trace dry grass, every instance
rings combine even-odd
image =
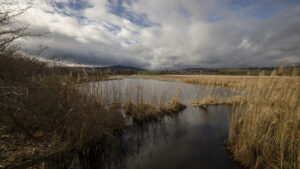
[[[111,105],[124,111],[124,116],[127,118],[132,118],[134,122],[142,122],[151,120],[155,120],[166,115],[171,115],[177,113],[187,107],[179,102],[180,93],[178,88],[177,92],[173,93],[169,93],[168,87],[163,87],[152,84],[145,83],[133,80],[129,80],[126,84],[123,80],[116,80],[103,83],[95,83],[91,84],[83,85],[79,88],[86,93],[90,93],[103,105]],[[101,93],[100,95],[96,93]]]
[[[195,100],[191,101],[191,105],[195,107],[206,108],[211,105],[224,105],[222,104],[232,105],[237,104],[242,102],[245,103],[246,101],[246,99],[240,96],[235,96],[224,98],[218,98],[210,96],[211,97],[206,97],[200,100]]]
[[[192,101],[193,105],[205,108],[209,105],[228,104],[234,105],[234,111],[232,115],[232,120],[230,128],[228,147],[233,154],[235,159],[247,167],[255,169],[296,169],[300,168],[300,77],[295,75],[299,74],[297,69],[291,70],[286,70],[282,67],[273,72],[271,76],[239,76],[190,75],[164,75],[160,76],[152,75],[135,76],[138,77],[162,80],[170,80],[196,84],[220,87],[229,87],[238,92],[241,96],[236,96],[225,98],[218,98],[208,93],[202,100]]]
[[[79,148],[112,133],[116,130],[120,130],[125,126],[124,116],[119,109],[124,109],[127,116],[131,117],[137,121],[142,121],[157,118],[167,114],[173,114],[186,107],[178,102],[179,95],[175,95],[169,103],[164,93],[139,84],[135,86],[131,84],[125,86],[119,81],[115,81],[115,85],[104,83],[97,86],[93,83],[86,83],[90,85],[77,85],[84,81],[89,81],[88,73],[84,71],[75,73],[62,71],[58,69],[45,67],[42,63],[19,56],[10,56],[0,55],[0,113],[1,117],[0,122],[1,126],[0,151],[5,153],[0,154],[0,165],[15,164],[47,154],[54,150],[69,149],[75,147]],[[195,105],[205,107],[209,104],[234,104],[235,109],[233,113],[228,146],[233,153],[235,158],[244,165],[251,168],[262,168],[295,169],[300,167],[300,78],[292,75],[298,74],[296,70],[289,76],[275,76],[284,70],[280,69],[271,76],[197,76],[193,75],[185,76],[170,75],[158,76],[143,76],[141,77],[163,80],[176,80],[189,83],[223,87],[230,87],[238,91],[244,91],[241,97],[232,97],[220,99],[207,98],[201,101],[194,102]],[[240,103],[240,98],[247,100]]]
[[[126,86],[119,80],[113,81],[114,86],[110,83],[98,82],[91,82],[96,78],[104,81],[105,77],[100,76],[96,77],[94,73],[91,81],[89,74],[86,70],[67,70],[56,67],[48,67],[44,64],[36,60],[24,57],[18,54],[12,55],[0,55],[0,136],[0,152],[5,152],[0,154],[0,166],[5,167],[9,165],[15,165],[44,156],[57,151],[67,151],[81,148],[96,143],[104,137],[112,137],[115,131],[122,130],[125,126],[125,118],[122,109],[128,111],[127,115],[140,121],[146,120],[151,116],[160,117],[164,115],[180,111],[182,107],[180,103],[174,101],[166,105],[166,109],[161,108],[157,109],[157,105],[164,105],[166,101],[166,97],[157,91],[151,91],[147,88],[130,84]],[[132,100],[133,109],[129,111],[128,100]],[[127,88],[124,94],[123,88]]]
[[[228,87],[233,88],[231,87],[239,86],[241,78],[249,82],[253,82],[254,79],[256,79],[256,76],[234,76],[216,75],[134,75],[130,77],[142,78],[146,78],[159,80],[176,81],[193,84],[203,85],[219,87]]]
[[[123,94],[125,98],[125,102],[123,103],[123,107],[127,115],[133,118],[134,121],[139,122],[159,119],[161,117],[165,115],[170,115],[175,114],[182,110],[186,108],[186,106],[180,103],[179,100],[180,95],[179,88],[173,95],[167,92],[170,90],[167,88],[161,88],[158,86],[140,83],[131,83],[127,84],[125,93]]]
[[[180,111],[186,108],[186,106],[180,103],[178,100],[175,99],[171,101],[166,105],[164,104],[159,105],[158,107],[153,105],[154,104],[146,104],[138,103],[140,104],[135,104],[131,102],[126,103],[124,107],[125,109],[125,113],[133,118],[134,121],[140,122],[152,120],[156,120],[165,115],[171,115]]]
[[[85,94],[79,92],[75,85],[87,77],[86,72],[81,72],[75,75],[64,72],[59,68],[54,67],[50,68],[39,62],[33,59],[26,58],[21,55],[0,55],[0,113],[1,117],[0,122],[1,135],[0,142],[0,151],[5,153],[0,153],[0,165],[5,166],[10,165],[14,165],[46,155],[54,151],[66,150],[80,147],[90,143],[123,128],[124,124],[124,118],[120,112],[112,110],[108,110],[94,99]]]
[[[255,83],[255,82],[258,78],[258,76],[242,76],[222,75],[133,75],[129,77],[137,78],[141,78],[152,79],[167,81],[177,81],[191,84],[204,85],[208,86],[232,88],[237,88],[246,87],[247,84]],[[277,76],[273,78],[283,78],[281,79],[289,78],[288,75],[292,74],[292,70],[287,71],[287,73],[282,73],[281,69],[280,71],[276,71],[280,74],[286,75],[288,76]],[[267,77],[269,76],[264,76],[261,73],[261,77]],[[240,82],[242,81],[243,83]]]
[[[239,104],[235,106],[235,111],[233,115],[230,131],[229,144],[229,148],[233,153],[236,160],[242,162],[242,164],[251,168],[278,169],[295,169],[300,168],[300,79],[298,76],[284,77],[278,77],[274,72],[273,75],[268,77],[258,77],[257,80],[252,83],[247,83],[243,82],[244,90],[247,94],[247,104],[243,106]]]

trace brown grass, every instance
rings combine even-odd
[[[134,86],[129,84],[126,88],[125,95],[120,89],[123,84],[117,81],[113,87],[103,85],[97,86],[81,85],[82,82],[88,82],[88,72],[84,71],[74,73],[55,68],[50,68],[37,61],[19,56],[10,56],[0,55],[0,113],[1,117],[0,122],[1,126],[0,151],[5,153],[0,154],[0,165],[15,164],[59,150],[70,149],[75,147],[79,148],[123,128],[125,124],[123,115],[120,110],[120,106],[113,106],[121,104],[127,115],[138,121],[142,121],[157,118],[167,114],[173,114],[186,107],[178,102],[179,95],[174,96],[171,101],[167,102],[166,94],[162,94],[142,85]],[[232,117],[228,147],[232,151],[234,158],[249,168],[262,168],[295,169],[300,167],[300,80],[296,70],[288,76],[277,76],[278,72],[283,72],[282,68],[270,76],[206,76],[190,75],[186,76],[176,75],[152,76],[137,76],[139,77],[152,78],[162,80],[175,80],[189,83],[223,87],[230,87],[234,90],[242,91],[242,97],[233,97],[214,99],[208,97],[203,100],[193,102],[194,105],[205,107],[218,104],[233,104],[235,108]],[[241,98],[246,100],[241,102]]]
[[[157,107],[152,104],[146,104],[138,103],[140,104],[135,104],[131,102],[126,103],[124,107],[125,109],[125,113],[133,118],[134,121],[141,122],[146,121],[159,119],[161,117],[165,115],[171,115],[180,111],[186,108],[186,106],[180,103],[178,100],[174,99],[167,104],[168,105],[162,104]]]
[[[124,118],[120,112],[107,109],[93,98],[85,94],[78,92],[75,85],[87,76],[85,71],[74,75],[71,72],[67,73],[60,68],[48,67],[44,64],[33,59],[27,58],[19,54],[14,56],[6,55],[0,55],[0,109],[0,129],[1,133],[0,144],[0,151],[6,153],[1,153],[0,158],[1,166],[14,165],[46,155],[55,151],[78,148],[99,139],[113,132],[113,131],[122,129],[124,125]]]
[[[210,96],[211,97],[206,97],[200,100],[195,100],[191,101],[191,105],[195,107],[206,108],[211,105],[224,105],[222,104],[232,105],[237,104],[241,102],[245,103],[246,101],[246,99],[240,96],[235,96],[224,98],[217,98]]]
[[[230,87],[235,91],[242,92],[240,96],[236,96],[225,98],[217,98],[208,93],[202,100],[192,101],[192,105],[206,108],[209,105],[226,104],[230,104],[234,105],[234,111],[232,115],[232,119],[229,136],[228,147],[233,154],[235,160],[241,162],[244,166],[255,169],[296,169],[300,168],[300,77],[295,75],[299,74],[297,69],[285,71],[282,67],[273,72],[271,76],[265,76],[261,74],[260,76],[225,76],[203,75],[164,75],[160,76],[152,75],[134,76],[138,77],[162,80],[168,80],[219,87]]]
[[[239,86],[241,78],[248,81],[249,82],[251,82],[257,77],[253,76],[234,76],[216,75],[134,75],[130,77],[142,78],[146,78],[159,80],[176,81],[193,84],[203,85],[219,87],[231,87]]]
[[[157,105],[164,105],[167,100],[164,95],[155,92],[141,86],[128,85],[125,94],[121,89],[125,87],[120,80],[113,81],[113,85],[101,82],[97,83],[91,83],[95,78],[102,81],[106,78],[102,76],[96,77],[96,72],[92,72],[92,80],[89,77],[90,72],[83,70],[77,70],[55,67],[49,67],[38,61],[24,56],[20,54],[10,55],[0,55],[0,136],[0,166],[5,167],[11,165],[15,165],[44,156],[57,151],[67,151],[77,149],[96,143],[104,137],[112,137],[114,132],[118,130],[122,130],[125,126],[125,117],[122,113],[122,108],[127,111],[129,116],[140,121],[147,120],[151,116],[156,118],[168,114],[177,112],[181,110],[183,106],[178,102],[173,101],[169,104],[166,104],[165,109],[157,108]],[[128,105],[128,99],[132,101],[132,105]],[[129,106],[134,107],[129,112]]]
[[[243,106],[237,104],[234,111],[230,130],[229,145],[229,149],[233,152],[235,159],[241,162],[242,164],[251,168],[260,168],[269,169],[274,168],[283,169],[295,169],[300,168],[300,79],[298,76],[284,77],[278,77],[274,72],[273,75],[268,77],[258,77],[257,80],[252,83],[244,84],[244,90],[247,94],[247,104]]]
[[[112,92],[114,103],[119,102],[127,117],[132,118],[136,122],[142,122],[152,120],[156,120],[166,115],[170,115],[175,114],[187,107],[179,102],[180,92],[179,87],[176,93],[172,94],[168,92],[170,90],[166,87],[162,88],[159,86],[146,84],[136,81],[131,81],[127,84],[123,84],[122,81],[115,81],[115,83],[111,83],[108,85],[113,86],[111,91],[114,91]]]
[[[129,77],[137,78],[141,78],[152,79],[167,81],[177,81],[192,84],[202,85],[227,88],[237,88],[246,87],[246,85],[252,83],[253,85],[258,78],[258,76],[243,76],[223,75],[133,75]],[[293,70],[290,70],[286,73],[282,73],[282,70],[277,70],[278,74],[282,74],[287,76],[277,76],[273,78],[279,78],[283,79],[288,78],[289,75],[293,74]],[[269,76],[264,76],[263,74],[259,74],[264,77],[268,77]],[[240,82],[242,81],[243,83]]]

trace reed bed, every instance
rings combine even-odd
[[[203,94],[203,99],[191,101],[191,105],[199,107],[206,108],[210,105],[229,104],[233,105],[233,110],[228,143],[227,147],[233,154],[234,159],[240,162],[243,166],[253,169],[296,169],[300,168],[300,79],[297,67],[292,70],[282,67],[277,70],[273,71],[270,76],[266,76],[262,73],[258,76],[230,76],[208,75],[163,75],[159,76],[155,75],[140,75],[135,77],[148,78],[162,80],[169,80],[202,85],[207,85],[207,91]],[[211,91],[211,87],[223,87],[232,89],[232,95],[227,97],[214,95]]]
[[[152,120],[156,120],[166,115],[170,115],[175,114],[184,109],[186,106],[179,102],[180,94],[179,88],[178,87],[175,93],[170,93],[168,87],[162,87],[135,81],[137,80],[129,80],[127,83],[122,80],[113,80],[115,81],[110,81],[95,83],[90,83],[82,85],[78,88],[85,93],[89,93],[90,96],[94,97],[103,105],[108,107],[112,106],[121,110],[125,113],[123,114],[125,118],[132,118],[136,122],[142,122]]]
[[[229,136],[229,148],[233,153],[235,159],[239,161],[244,165],[250,168],[261,169],[259,168],[270,169],[296,169],[300,168],[300,80],[299,76],[294,76],[297,74],[297,70],[293,70],[295,72],[288,77],[277,76],[275,71],[270,77],[260,76],[252,83],[246,83],[246,81],[241,81],[245,94],[247,102],[245,105],[237,104],[233,113]]]
[[[31,58],[25,57],[21,54],[8,55],[4,54],[0,56],[0,113],[1,117],[0,122],[0,152],[5,152],[0,154],[0,163],[1,167],[8,167],[17,165],[55,152],[64,151],[79,150],[90,145],[96,144],[102,139],[107,137],[112,138],[114,133],[123,130],[126,126],[126,118],[132,118],[141,122],[152,117],[159,117],[182,110],[182,105],[175,101],[175,95],[172,102],[168,104],[167,93],[159,91],[154,87],[150,88],[139,84],[124,84],[121,80],[103,81],[106,78],[102,76],[96,79],[103,79],[99,82],[90,82],[89,77],[89,72],[84,69],[80,71],[64,70],[58,67],[49,67],[45,64]],[[158,110],[159,105],[165,107],[165,109],[159,108]],[[130,111],[129,104],[133,107]]]
[[[48,67],[44,64],[34,59],[25,57],[20,54],[9,55],[4,53],[0,58],[0,113],[1,117],[0,122],[0,166],[5,167],[11,165],[15,165],[58,151],[68,150],[81,147],[123,128],[124,124],[124,118],[120,112],[112,110],[109,111],[94,99],[85,94],[78,92],[75,86],[85,78],[88,78],[87,73],[83,71],[76,74],[62,72],[60,68],[52,67]]]
[[[236,76],[218,75],[133,75],[132,77],[140,78],[144,78],[160,80],[175,81],[183,82],[185,83],[202,85],[218,87],[224,87],[233,88],[240,85],[240,81],[242,77],[245,80],[250,83],[257,77],[253,76]]]
[[[217,97],[207,90],[205,96],[200,100],[195,100],[191,102],[193,106],[206,108],[210,105],[229,104],[233,105],[233,110],[228,143],[228,149],[233,153],[234,159],[238,161],[243,165],[252,169],[295,169],[300,167],[300,91],[300,78],[297,74],[296,68],[289,76],[278,76],[275,70],[271,76],[260,76],[248,78],[246,77],[239,77],[239,83],[235,85],[232,91],[232,96],[226,97]]]
[[[256,81],[258,76],[243,76],[223,75],[133,75],[129,77],[139,78],[152,79],[167,81],[175,81],[193,84],[217,87],[226,88],[230,88],[234,89],[244,87],[248,86],[246,85],[252,83],[252,85]],[[289,78],[288,76],[292,74],[293,70],[291,69],[286,70],[288,71],[278,70],[277,73],[285,76],[279,76],[273,77],[276,79],[281,78],[286,79],[284,78]],[[259,75],[265,77],[263,72]],[[243,83],[240,83],[242,79]]]

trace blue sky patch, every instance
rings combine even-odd
[[[266,19],[270,18],[274,15],[277,14],[278,10],[276,7],[276,3],[275,1],[259,0],[261,1],[253,0],[231,0],[229,4],[229,9],[234,12],[240,15],[239,11],[240,12],[242,11],[244,16],[249,17],[253,17],[259,19]]]
[[[218,22],[222,19],[218,16],[216,15],[212,15],[208,17],[207,20],[207,21],[213,23]]]
[[[82,10],[86,8],[93,7],[85,1],[81,0],[71,0],[66,3],[60,2],[52,2],[53,6],[55,6],[57,8],[62,9],[66,7],[67,7],[74,10]]]
[[[62,15],[72,17],[77,20],[80,24],[84,24],[84,22],[87,18],[86,17],[82,15],[81,11],[87,8],[93,7],[91,5],[86,2],[82,0],[71,0],[66,3],[58,2],[54,2],[56,1],[51,2],[51,4],[56,11]],[[67,9],[71,9],[72,10],[67,10]]]
[[[121,31],[121,27],[117,25],[110,23],[106,23],[108,24],[104,24],[104,26],[107,30],[115,35]]]
[[[191,17],[191,13],[185,8],[184,7],[182,4],[180,6],[179,4],[178,12],[183,16],[187,18],[190,18]]]
[[[156,26],[160,25],[152,22],[151,22],[145,13],[137,13],[130,11],[124,7],[124,3],[128,4],[126,5],[131,5],[131,2],[128,0],[108,0],[109,3],[107,5],[108,10],[113,14],[123,18],[127,19],[133,23],[142,27],[147,27]]]

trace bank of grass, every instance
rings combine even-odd
[[[229,74],[232,75],[258,75],[263,71],[264,71],[266,75],[270,75],[272,71],[271,69],[267,70],[265,70],[257,68],[250,69],[244,68],[225,68],[223,69],[216,69],[216,74],[220,74],[225,75]]]
[[[187,83],[192,84],[202,85],[218,87],[224,87],[233,88],[240,85],[240,82],[241,78],[248,81],[249,82],[253,82],[254,79],[256,79],[256,76],[241,76],[213,75],[133,75],[130,77],[139,78],[154,79],[158,80],[175,81]]]
[[[61,72],[61,68],[48,67],[44,64],[34,59],[24,57],[19,53],[14,55],[0,55],[0,113],[1,117],[0,122],[1,133],[0,144],[0,163],[2,167],[19,164],[54,152],[77,148],[81,147],[123,128],[124,120],[120,112],[108,111],[94,99],[84,94],[78,92],[75,84],[85,78],[86,73],[78,73],[74,79],[72,73],[68,74]]]
[[[242,75],[244,76],[238,75],[234,76],[232,75],[133,75],[129,77],[138,78],[152,79],[170,81],[175,81],[187,83],[192,84],[209,86],[225,88],[233,88],[233,89],[242,87],[246,87],[247,84],[254,83],[258,78],[258,76],[248,76]],[[275,70],[277,75],[281,75],[273,78],[280,79],[289,79],[291,74],[292,74],[294,70],[298,71],[298,67],[293,69],[289,69],[284,71],[281,69]],[[265,72],[261,72],[260,77],[267,77],[269,76],[265,76]],[[240,82],[243,81],[243,83]]]
[[[266,77],[262,76],[257,78],[253,83],[248,83],[242,81],[247,103],[246,105],[237,104],[233,113],[229,136],[229,148],[233,153],[235,159],[239,161],[244,165],[251,168],[276,169],[295,169],[300,168],[300,80],[299,76],[294,76],[298,73],[296,69],[289,77],[278,77],[274,71],[271,76]]]
[[[50,67],[45,64],[31,58],[25,57],[21,54],[8,55],[3,53],[0,57],[0,150],[0,168],[15,166],[57,152],[65,152],[79,150],[90,145],[96,144],[99,140],[109,137],[113,137],[114,133],[124,129],[126,116],[122,113],[122,107],[113,105],[122,105],[126,104],[119,99],[123,94],[119,89],[124,87],[122,84],[111,87],[101,83],[90,83],[89,74],[86,70],[78,71],[74,71],[64,70],[58,67]],[[144,114],[150,112],[154,115],[152,102],[140,104],[136,102],[131,103],[138,108],[133,110],[126,109],[128,115],[137,119],[141,116],[148,116]],[[176,107],[179,103],[166,105],[168,112],[160,112],[162,115],[167,114],[173,110],[177,112],[181,110]],[[132,100],[138,100],[134,97],[145,95],[138,91],[136,96],[132,96]],[[91,86],[86,84],[100,84],[97,86]],[[97,79],[104,79],[104,77],[97,77]]]
[[[229,104],[233,105],[232,119],[230,129],[228,147],[233,154],[235,160],[241,162],[244,166],[255,169],[295,169],[300,167],[300,78],[297,74],[297,70],[290,72],[290,76],[277,76],[277,71],[284,71],[284,68],[280,68],[281,70],[274,71],[271,76],[257,76],[250,81],[249,78],[241,77],[239,83],[234,86],[233,91],[238,91],[239,95],[223,98],[217,98],[208,94],[203,99],[191,101],[192,105],[197,107],[206,108],[210,105]]]
[[[243,104],[247,102],[247,100],[241,96],[234,96],[223,98],[218,98],[211,96],[207,96],[209,97],[204,97],[203,99],[199,100],[193,100],[191,101],[191,105],[195,107],[205,108],[209,108],[207,107],[213,105],[228,105]]]
[[[137,74],[142,75],[156,75],[162,73],[159,71],[154,71],[145,70],[141,71],[138,71]]]

